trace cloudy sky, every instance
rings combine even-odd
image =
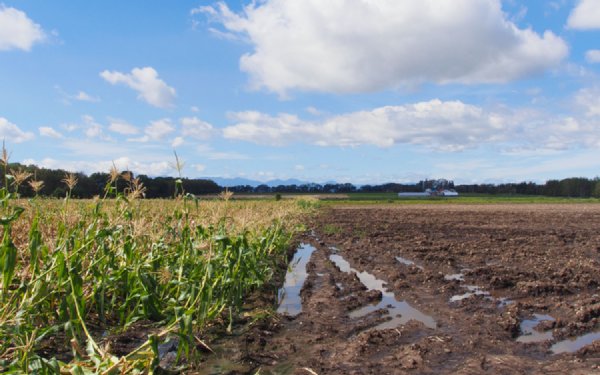
[[[85,172],[107,171],[111,164],[149,175],[173,175],[173,149],[185,162],[185,176],[243,177],[264,181],[276,178],[362,183],[403,182],[443,177],[463,183],[516,181],[600,175],[600,0],[523,1],[519,0],[332,0],[130,1],[0,0],[0,137],[4,139],[14,161]]]

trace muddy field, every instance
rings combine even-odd
[[[311,233],[300,239],[292,274],[288,275],[286,293],[280,297],[279,315],[260,320],[227,339],[213,343],[220,348],[207,362],[207,372],[279,374],[481,374],[600,374],[600,205],[476,205],[411,206],[326,208],[314,221]],[[300,300],[293,299],[300,290]]]

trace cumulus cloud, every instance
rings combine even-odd
[[[180,122],[182,126],[182,132],[183,136],[203,140],[209,139],[212,136],[214,129],[212,125],[195,117],[185,117],[180,119]]]
[[[161,139],[175,130],[175,128],[172,123],[170,119],[166,118],[161,120],[152,121],[149,126],[146,127],[144,131],[146,135],[150,137],[150,139],[155,140],[159,140]]]
[[[146,162],[134,160],[128,157],[120,157],[113,160],[85,161],[61,160],[50,158],[45,158],[40,160],[30,159],[23,160],[23,164],[33,164],[43,168],[56,169],[61,169],[74,172],[83,172],[89,174],[96,172],[108,172],[114,164],[118,170],[129,170],[137,174],[143,174],[152,176],[173,175],[173,169],[169,163],[165,161],[153,162]]]
[[[168,86],[163,80],[159,78],[157,71],[151,67],[145,67],[143,68],[135,68],[128,74],[115,71],[110,71],[106,70],[100,73],[100,76],[108,82],[114,85],[119,84],[123,84],[138,92],[138,97],[153,106],[161,108],[168,108],[173,106],[173,102],[176,96],[176,90],[172,87]]]
[[[585,55],[587,63],[600,63],[600,50],[588,50]]]
[[[270,145],[284,145],[291,142],[307,142],[315,145],[328,146],[347,146],[374,145],[380,147],[389,147],[395,144],[405,143],[419,145],[442,150],[455,151],[474,146],[480,143],[495,140],[503,136],[506,123],[502,117],[478,107],[457,101],[443,102],[438,99],[409,105],[380,107],[369,111],[361,111],[335,116],[319,121],[305,121],[294,115],[282,114],[274,117],[269,115],[251,111],[235,113],[231,115],[235,124],[223,129],[224,138],[237,139]]]
[[[7,50],[18,49],[27,51],[31,50],[32,46],[37,43],[42,41],[47,37],[40,25],[34,22],[22,11],[11,7],[7,7],[0,3],[0,51]]]
[[[155,121],[151,121],[149,125],[144,128],[144,135],[140,137],[134,138],[128,138],[127,141],[134,142],[139,142],[143,143],[151,141],[158,141],[165,140],[165,137],[175,131],[176,129],[172,122],[172,120],[168,118],[163,118]]]
[[[538,73],[555,66],[567,56],[568,48],[564,40],[549,31],[539,34],[530,29],[520,29],[502,12],[500,0],[381,0],[377,1],[357,0],[322,1],[318,0],[265,0],[247,5],[241,13],[234,13],[223,1],[212,7],[198,7],[195,13],[204,13],[221,24],[224,30],[246,39],[252,44],[254,51],[241,57],[240,68],[249,74],[254,88],[265,88],[283,96],[291,89],[340,93],[363,92],[414,85],[422,82],[471,84],[506,82]]]
[[[317,121],[309,121],[290,114],[271,115],[253,111],[233,113],[231,117],[234,124],[225,128],[223,134],[225,138],[242,140],[259,144],[274,146],[282,146],[292,143],[305,143],[321,146],[354,147],[369,145],[379,147],[389,147],[402,144],[419,146],[441,152],[457,152],[491,143],[507,153],[536,151],[541,152],[563,150],[577,147],[600,148],[600,92],[595,89],[583,89],[576,95],[577,103],[583,110],[570,116],[553,116],[547,113],[528,109],[511,110],[506,108],[495,111],[457,101],[446,101],[434,100],[398,106],[389,106],[333,116]]]
[[[82,118],[84,125],[83,127],[85,135],[90,138],[94,138],[101,137],[103,134],[103,126],[96,122],[94,118],[92,116],[88,115],[83,115]]]
[[[0,138],[4,139],[10,142],[21,143],[30,140],[34,138],[34,133],[21,130],[18,126],[13,123],[9,122],[6,118],[0,117]]]
[[[568,28],[584,30],[595,29],[600,28],[600,5],[598,4],[598,0],[581,0],[573,10],[569,16],[567,23]]]
[[[109,118],[109,130],[123,135],[134,135],[140,133],[139,129],[135,126],[130,124],[124,120],[118,119]]]
[[[53,138],[63,138],[62,134],[51,127],[39,127],[39,134],[42,136]]]

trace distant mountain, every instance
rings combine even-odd
[[[253,187],[260,186],[262,182],[255,180],[248,179],[242,178],[232,178],[210,177],[205,177],[206,179],[210,179],[216,183],[220,186],[225,187],[240,186],[249,185]]]
[[[248,185],[254,187],[264,184],[271,187],[282,185],[298,185],[309,184],[310,182],[300,180],[296,179],[288,179],[284,180],[278,179],[272,180],[265,182],[261,182],[261,181],[242,178],[232,178],[210,177],[204,177],[213,181],[219,185],[225,187]]]
[[[283,180],[279,179],[275,179],[267,182],[265,184],[272,187],[274,186],[285,185],[287,186],[292,185],[299,185],[310,184],[310,182],[298,180],[299,179],[289,179]]]

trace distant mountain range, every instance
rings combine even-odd
[[[293,179],[277,179],[271,180],[264,182],[256,180],[241,178],[232,178],[210,177],[203,177],[203,179],[208,179],[213,181],[220,186],[224,187],[241,186],[248,185],[254,187],[261,185],[266,185],[270,187],[275,187],[281,185],[287,186],[292,185],[321,184],[319,185],[332,184],[337,184],[337,182],[331,180],[329,181],[316,183],[292,178]]]
[[[311,182],[304,181],[296,179],[288,179],[284,180],[280,179],[276,179],[265,182],[261,182],[261,181],[242,178],[232,178],[210,177],[204,177],[213,181],[219,185],[223,187],[227,187],[247,185],[254,187],[261,185],[266,185],[270,187],[273,187],[281,185],[299,185],[310,184]]]

